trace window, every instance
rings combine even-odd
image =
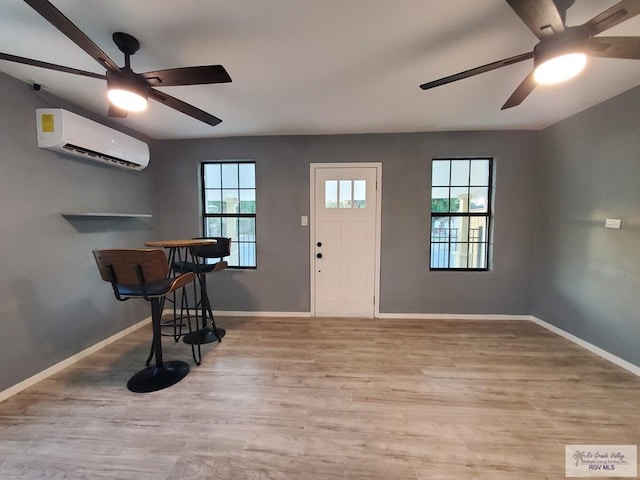
[[[366,208],[366,180],[327,180],[325,183],[325,208]]]
[[[240,162],[204,162],[201,167],[203,228],[204,236],[211,237],[232,237],[231,250],[231,256],[226,258],[230,267],[256,268],[256,198],[255,163],[248,161]]]
[[[476,158],[456,159],[433,159],[432,164],[431,212],[430,270],[488,270],[489,234],[491,215],[492,158]]]

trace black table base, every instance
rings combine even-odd
[[[185,362],[176,360],[164,362],[161,366],[150,366],[138,372],[128,381],[127,386],[130,391],[137,393],[146,393],[164,389],[177,383],[185,377],[189,372],[189,365]]]
[[[226,330],[222,328],[216,328],[215,332],[210,328],[205,328],[183,335],[183,342],[191,345],[196,344],[202,344],[216,342],[220,341],[226,334]]]

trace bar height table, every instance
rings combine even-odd
[[[202,277],[204,273],[200,271],[197,267],[199,263],[194,252],[194,247],[206,245],[214,245],[218,242],[214,239],[180,239],[176,240],[166,240],[145,242],[145,246],[156,248],[164,248],[169,250],[168,259],[170,270],[172,270],[174,261],[183,259],[186,261],[191,261],[195,267],[194,272],[200,285],[200,304],[202,316],[198,315],[198,310],[196,307],[196,331],[193,331],[183,336],[183,341],[188,344],[195,345],[197,344],[199,349],[200,344],[209,343],[216,341],[219,342],[226,333],[225,329],[216,327],[207,292],[203,286]],[[198,329],[198,318],[201,318],[201,324]],[[199,359],[195,362],[199,364]]]

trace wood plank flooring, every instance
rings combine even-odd
[[[120,480],[259,479],[408,479],[564,479],[565,444],[640,444],[640,378],[527,321],[469,321],[258,318],[218,318],[228,333],[221,344],[203,346],[202,366],[192,365],[189,346],[164,338],[165,359],[187,359],[193,367],[185,380],[166,390],[148,394],[134,394],[125,389],[128,378],[142,367],[149,349],[150,329],[144,328],[0,404],[0,479],[116,479]]]

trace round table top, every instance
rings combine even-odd
[[[181,239],[179,240],[169,240],[153,241],[145,242],[145,246],[150,247],[172,248],[185,247],[208,245],[213,245],[217,244],[217,240],[213,239]]]

